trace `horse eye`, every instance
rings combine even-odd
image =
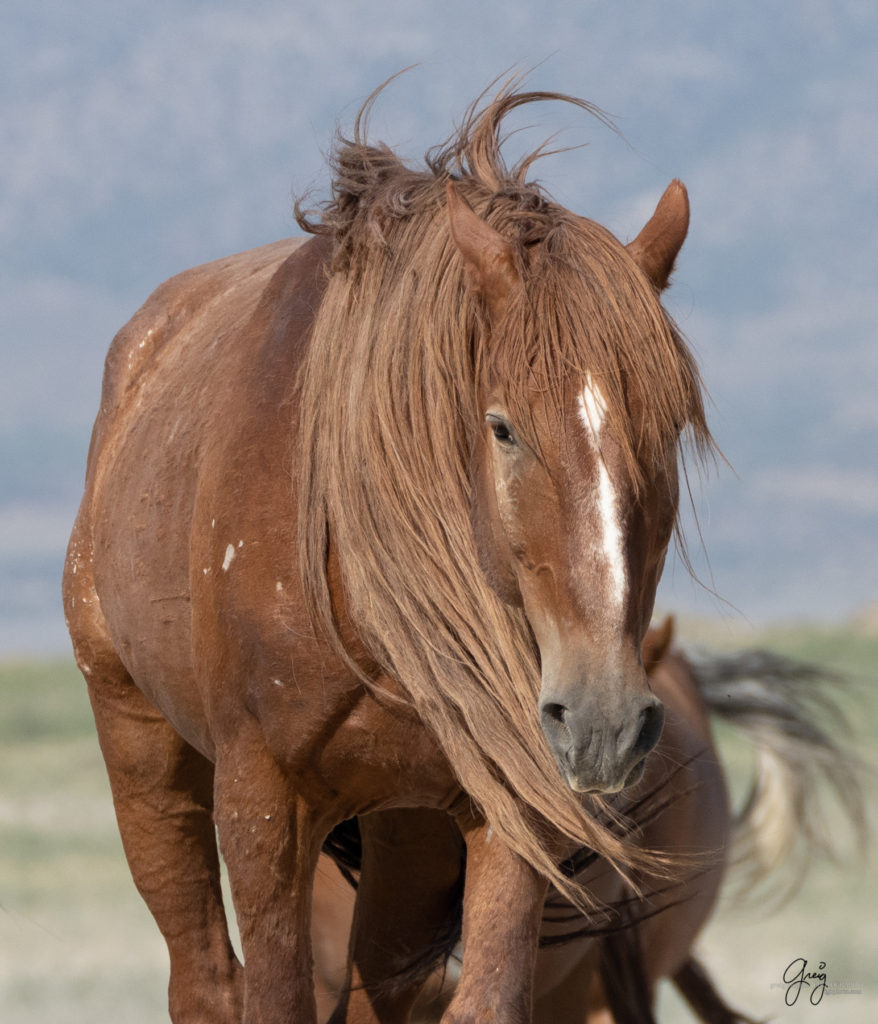
[[[501,444],[505,446],[511,446],[515,444],[515,439],[508,423],[498,417],[489,415],[487,419],[492,431],[494,438]]]

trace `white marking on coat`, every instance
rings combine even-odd
[[[283,591],[283,585],[281,581],[277,581],[275,587],[276,585],[276,591],[280,593],[281,592]]]
[[[235,555],[235,549],[232,544],[228,544],[225,553],[225,557],[222,566],[223,571],[227,571]]]
[[[588,373],[585,388],[579,400],[580,404],[580,414],[596,442],[600,433],[607,411],[607,406],[605,398],[599,388]]]
[[[627,585],[624,558],[624,540],[619,520],[619,510],[615,490],[604,460],[600,456],[599,436],[607,411],[607,403],[599,387],[588,374],[583,392],[579,398],[580,417],[585,427],[593,448],[599,457],[597,497],[597,508],[601,534],[601,545],[610,579],[609,597],[615,608],[621,609],[624,603]]]

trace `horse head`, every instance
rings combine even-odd
[[[542,728],[563,776],[575,792],[614,793],[640,779],[646,757],[660,738],[664,714],[662,704],[651,692],[640,652],[676,517],[678,503],[677,444],[683,421],[649,433],[653,402],[648,373],[637,376],[626,363],[657,343],[648,324],[658,324],[663,344],[676,337],[659,301],[688,228],[688,203],[684,186],[674,181],[641,234],[626,249],[599,226],[578,218],[567,230],[583,232],[613,253],[615,275],[629,276],[628,288],[644,308],[654,305],[652,320],[619,314],[617,294],[601,299],[589,261],[577,265],[572,253],[549,239],[526,248],[479,217],[453,184],[447,188],[451,235],[464,262],[467,282],[482,304],[479,403],[483,420],[473,454],[473,524],[482,567],[494,591],[507,603],[523,609],[538,649],[541,668],[539,710]],[[616,306],[597,366],[540,349],[577,344],[576,325],[595,320],[595,303]],[[589,309],[581,310],[578,282],[593,295]],[[544,345],[532,337],[542,332],[548,340]],[[613,354],[617,343],[627,354]]]

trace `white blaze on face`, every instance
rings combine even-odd
[[[598,482],[596,500],[598,527],[600,532],[599,545],[607,567],[608,585],[608,600],[617,611],[623,610],[626,592],[626,575],[624,559],[624,541],[620,523],[617,497],[604,460],[600,456],[599,438],[607,410],[606,401],[600,389],[589,374],[583,391],[578,400],[580,416],[598,459]]]

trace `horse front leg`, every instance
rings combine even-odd
[[[238,742],[232,752],[217,760],[215,806],[221,852],[226,861],[244,957],[244,1024],[317,1024],[310,933],[310,906],[314,872],[326,829],[320,817],[302,800],[289,779],[257,737],[248,743]]]
[[[463,964],[456,993],[442,1020],[442,1024],[475,1024],[489,1021],[493,1024],[529,1024],[532,1015],[534,970],[547,883],[534,869],[493,835],[491,829],[482,821],[459,820],[467,850],[463,915]]]
[[[103,755],[107,766],[119,828],[132,877],[166,940],[170,959],[169,1012],[174,1024],[241,1024],[243,972],[230,943],[220,883],[220,869],[212,811],[214,766],[184,741],[146,699],[115,656],[87,653],[89,690]]]

